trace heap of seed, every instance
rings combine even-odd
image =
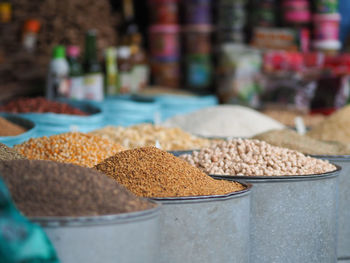
[[[0,144],[0,161],[14,160],[21,159],[25,159],[25,157],[20,154],[11,148],[10,148],[5,145],[1,143]]]
[[[0,136],[15,136],[23,133],[26,132],[26,129],[5,119],[5,118],[0,117],[0,128],[1,126],[0,132]]]
[[[244,189],[244,185],[234,182],[215,180],[205,174],[198,169],[190,165],[186,162],[176,157],[171,154],[158,149],[154,147],[144,147],[121,152],[105,160],[94,168],[113,178],[125,186],[131,191],[137,195],[145,197],[178,197],[193,196],[216,195],[226,194]]]
[[[93,131],[92,133],[112,140],[115,142],[120,144],[129,149],[133,148],[149,146],[155,146],[157,141],[162,149],[167,151],[199,149],[210,145],[210,140],[194,136],[178,128],[170,128],[149,124],[140,124],[129,127],[118,127],[108,126],[98,130]]]
[[[350,143],[350,106],[346,106],[333,114],[317,125],[313,127],[311,131],[307,133],[307,136],[317,139],[327,141],[335,141],[343,143]]]
[[[45,160],[49,160],[66,163],[71,163],[88,167],[92,167],[108,157],[113,155],[118,152],[123,150],[123,147],[105,138],[99,136],[74,132],[67,133],[46,137],[37,138],[28,140],[28,141],[14,147],[14,149],[29,159]]]
[[[328,142],[322,141],[306,136],[301,135],[294,131],[285,129],[286,130],[274,130],[263,133],[253,137],[253,139],[257,139],[268,143],[275,146],[283,147],[287,148],[301,152],[305,154],[320,155],[350,155],[350,145],[344,144],[337,142]]]
[[[190,155],[188,154],[179,156],[187,161],[192,165],[197,167],[207,174],[219,175],[260,176],[276,176],[299,175],[304,175],[319,174],[333,171],[337,168],[327,161],[305,156],[302,153],[284,148],[273,146],[265,142],[257,140],[249,140],[237,139],[229,141],[220,142],[207,148],[205,148],[198,152],[194,152]]]
[[[26,216],[35,217],[62,216],[90,216],[114,214],[131,212],[143,210],[153,207],[153,204],[141,198],[135,196],[113,180],[92,169],[82,167],[70,164],[63,164],[50,161],[27,160],[0,161],[0,173],[8,187],[17,206]]]

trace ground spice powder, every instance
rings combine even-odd
[[[131,191],[137,195],[145,197],[179,197],[190,196],[219,195],[225,194],[245,189],[245,187],[239,183],[213,179],[205,174],[195,167],[176,157],[171,154],[153,147],[144,147],[121,152],[105,160],[96,166],[96,169],[115,179],[120,183],[124,185]]]
[[[5,118],[0,117],[0,128],[1,126],[0,132],[0,136],[14,136],[19,135],[27,131],[26,130],[26,129],[5,119]]]
[[[62,216],[91,216],[124,213],[138,211],[151,208],[155,205],[142,198],[135,196],[114,180],[101,174],[95,170],[74,165],[58,163],[50,161],[27,160],[0,161],[0,173],[8,187],[17,206],[26,216],[33,217]]]
[[[0,144],[0,159],[1,161],[14,160],[21,159],[25,159],[25,157],[18,153],[13,149],[1,143]]]
[[[70,163],[88,167],[92,167],[107,158],[124,149],[122,146],[107,139],[94,135],[75,132],[71,132],[52,136],[37,138],[28,140],[28,141],[14,147],[14,149],[29,159],[46,160],[50,160],[59,162]]]
[[[319,140],[306,136],[301,135],[294,131],[285,129],[287,130],[274,130],[263,133],[253,137],[253,139],[257,139],[268,143],[275,146],[283,147],[298,151],[299,151],[305,154],[320,155],[350,155],[350,145],[337,142],[328,142]]]

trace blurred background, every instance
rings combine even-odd
[[[12,0],[0,2],[0,101],[4,102],[19,96],[45,95],[48,99],[65,98],[79,100],[95,100],[100,101],[109,96],[164,92],[203,95],[217,95],[220,102],[239,104],[260,109],[288,108],[292,110],[328,114],[348,103],[349,97],[350,44],[350,18],[346,15],[350,9],[350,2],[346,0],[220,0],[151,0],[145,1],[117,0],[59,0]]]

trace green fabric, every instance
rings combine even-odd
[[[16,208],[12,200],[9,192],[6,186],[0,176],[0,263],[59,263],[56,253],[50,241],[43,230],[37,225],[32,223],[23,216]]]

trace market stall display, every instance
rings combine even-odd
[[[95,170],[68,164],[63,164],[50,161],[28,160],[15,160],[0,163],[0,171],[9,189],[18,208],[33,221],[40,224],[52,241],[61,262],[97,262],[101,259],[106,262],[116,261],[121,262],[134,262],[142,258],[143,262],[151,263],[156,261],[159,242],[158,227],[159,210],[156,204],[147,200],[135,196],[113,180],[99,173]],[[91,248],[91,244],[96,242],[104,245]]]
[[[149,124],[141,124],[128,127],[117,126],[119,127],[108,126],[91,132],[93,134],[98,135],[111,140],[121,145],[127,149],[148,146],[154,146],[158,144],[160,148],[167,151],[182,150],[187,150],[198,149],[210,145],[210,140],[198,137],[190,134],[178,128],[170,128]]]
[[[256,134],[273,129],[283,129],[284,125],[254,110],[247,107],[236,105],[219,105],[221,106],[208,107],[188,114],[175,116],[164,122],[163,125],[169,127],[178,127],[190,133],[207,137],[250,137]]]
[[[94,167],[124,185],[131,191],[140,196],[150,197],[162,204],[160,220],[161,237],[160,248],[160,262],[178,263],[183,262],[202,262],[208,260],[213,263],[238,261],[243,262],[248,262],[249,256],[249,228],[250,186],[242,183],[219,180],[214,180],[186,162],[168,153],[153,147],[144,147],[121,152],[107,159]]]
[[[58,135],[55,135],[48,137],[33,138],[21,144],[15,146],[14,149],[29,159],[44,160],[49,160],[66,163],[71,163],[88,167],[92,167],[108,157],[113,155],[118,152],[123,150],[122,146],[109,140],[96,135],[79,133],[80,132],[71,132]]]

